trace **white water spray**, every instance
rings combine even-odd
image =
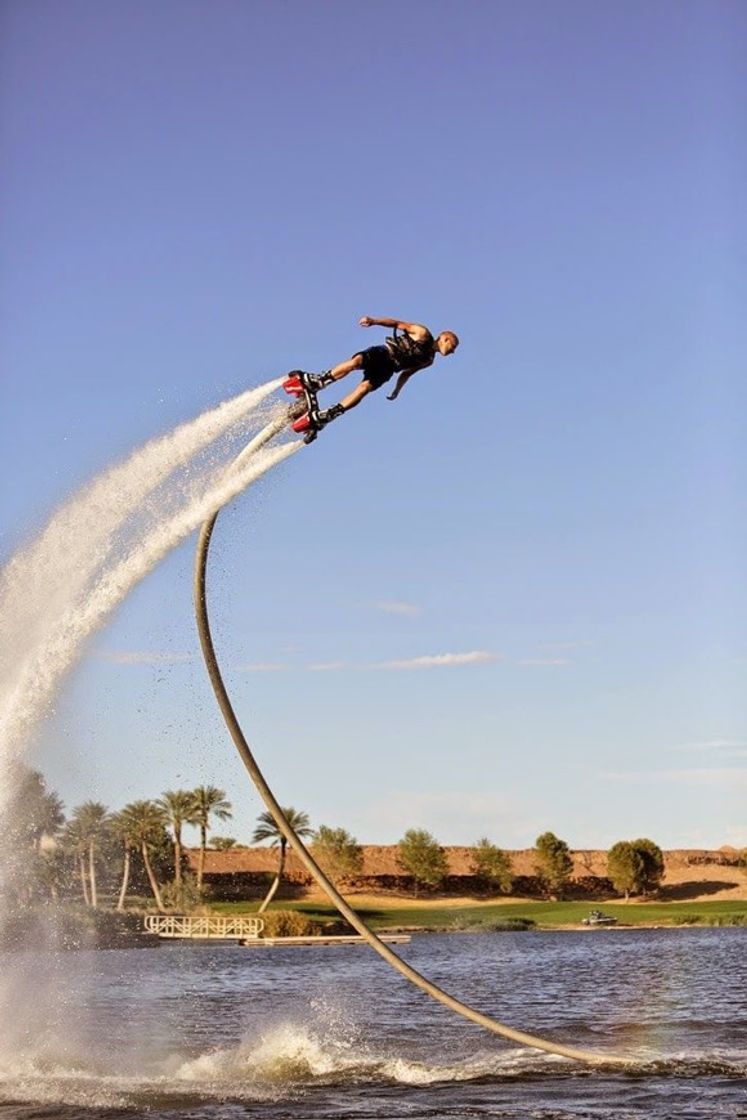
[[[3,620],[3,647],[0,651],[0,705],[9,686],[8,680],[42,637],[52,618],[66,611],[71,603],[87,588],[114,545],[117,533],[142,506],[146,499],[179,468],[256,411],[280,382],[275,381],[245,392],[160,437],[155,438],[79,490],[54,513],[44,530],[28,546],[21,548],[0,573],[0,616]]]
[[[261,406],[280,383],[278,379],[244,393],[144,446],[73,495],[53,516],[39,536],[12,558],[0,576],[0,610],[3,620],[3,652],[0,667],[0,809],[7,788],[3,769],[20,755],[40,722],[50,711],[63,682],[81,656],[87,640],[100,627],[134,587],[175,547],[219,507],[303,445],[296,442],[242,456],[236,469],[226,469],[226,448],[220,454],[219,439],[240,425],[243,440],[268,418]],[[212,457],[205,463],[199,457],[209,451]],[[173,478],[184,467],[184,477]]]
[[[81,489],[61,506],[38,537],[16,553],[0,576],[0,610],[3,623],[3,648],[0,657],[0,814],[7,825],[14,814],[13,793],[19,774],[12,765],[30,741],[96,629],[101,627],[132,589],[176,546],[220,507],[302,446],[297,440],[271,448],[263,446],[283,429],[288,409],[277,408],[269,423],[264,403],[281,382],[275,381],[242,394],[146,445]],[[44,1036],[54,1052],[65,1052],[65,1041],[76,1034],[75,1006],[70,1006],[55,975],[43,976],[35,964],[32,977],[18,959],[0,975],[0,1059],[14,1061]],[[18,909],[18,889],[27,870],[20,860],[0,860],[0,925],[11,924]],[[39,916],[34,927],[35,944],[57,944],[58,932],[54,912]],[[45,1025],[51,1007],[63,1010],[65,1027],[62,1033]],[[237,436],[249,445],[235,458]]]
[[[139,582],[175,547],[209,517],[236,495],[301,447],[301,442],[292,442],[255,454],[242,471],[232,472],[220,482],[201,493],[193,494],[185,507],[164,520],[153,530],[143,534],[135,542],[127,556],[104,573],[82,607],[74,604],[47,632],[7,701],[0,718],[0,742],[13,746],[24,740],[55,696],[62,681],[78,659],[86,640],[99,628]]]

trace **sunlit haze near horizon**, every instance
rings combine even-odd
[[[3,562],[38,530],[63,498],[134,448],[240,392],[297,367],[321,371],[386,334],[358,327],[360,315],[403,317],[460,334],[460,349],[413,379],[393,404],[381,390],[233,502],[220,517],[213,544],[210,595],[215,637],[236,708],[279,800],[369,843],[395,843],[408,827],[426,827],[444,844],[470,844],[483,834],[506,848],[527,847],[548,828],[579,849],[647,835],[664,847],[747,846],[747,664],[745,391],[747,10],[740,2],[566,3],[263,4],[251,2],[112,4],[15,0],[0,12],[0,129],[2,136],[0,547]],[[27,754],[67,805],[98,799],[112,807],[207,782],[225,789],[235,816],[215,829],[247,843],[261,806],[228,740],[205,675],[192,616],[192,537],[140,584],[92,644]]]

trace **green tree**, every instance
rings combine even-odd
[[[89,891],[88,901],[91,907],[96,909],[98,905],[96,859],[97,851],[110,825],[110,815],[106,806],[101,803],[87,801],[73,810],[71,823],[75,828],[78,844],[85,846],[87,853],[87,868]]]
[[[127,835],[131,848],[136,848],[140,851],[150,886],[159,912],[165,911],[159,885],[154,872],[151,857],[154,850],[162,843],[167,819],[166,812],[158,802],[153,800],[141,800],[126,805],[118,815],[120,835]]]
[[[252,838],[254,843],[262,843],[269,840],[271,847],[279,847],[279,859],[275,877],[268,891],[259,908],[258,913],[262,913],[267,907],[276,893],[284,872],[287,848],[287,839],[278,827],[270,811],[265,811],[258,816],[259,823],[255,829]],[[281,809],[294,832],[301,838],[311,837],[313,833],[307,812],[298,811],[291,807]]]
[[[624,895],[627,902],[631,893],[636,894],[642,890],[645,877],[645,868],[644,861],[640,853],[630,841],[619,841],[612,846],[608,853],[607,864],[607,873],[616,892]]]
[[[436,839],[425,829],[409,829],[398,843],[398,860],[403,869],[412,876],[415,882],[415,894],[421,886],[434,889],[441,885],[448,872],[448,867],[445,852]]]
[[[184,826],[197,823],[197,815],[198,811],[194,792],[183,790],[165,791],[158,803],[163,809],[166,815],[168,827],[172,829],[174,850],[174,879],[177,896],[181,887],[182,869],[182,830]]]
[[[193,822],[200,828],[200,849],[197,879],[197,889],[201,894],[203,887],[205,856],[207,845],[207,834],[210,827],[211,816],[221,820],[228,820],[232,815],[232,807],[223,790],[213,786],[199,786],[193,792],[195,814]]]
[[[231,850],[237,846],[236,838],[224,836],[213,836],[210,845],[214,850],[223,851]]]
[[[483,836],[471,850],[471,870],[483,888],[507,894],[511,891],[513,884],[513,876],[510,856]]]
[[[12,784],[13,792],[12,800],[15,823],[15,841],[30,846],[39,851],[43,837],[56,838],[65,824],[65,819],[62,802],[56,794],[48,790],[43,776],[39,771],[30,769],[20,763]]]
[[[537,838],[535,845],[535,866],[536,872],[546,892],[553,898],[560,898],[564,893],[573,871],[573,860],[567,843],[548,831]]]
[[[311,849],[314,857],[324,871],[333,882],[352,879],[361,874],[363,866],[363,851],[356,838],[342,828],[332,828],[322,825],[315,831]]]
[[[659,889],[664,873],[664,858],[661,849],[651,840],[647,838],[640,838],[631,842],[634,848],[640,856],[644,865],[642,888],[642,893],[653,893]]]
[[[8,889],[17,899],[19,903],[30,904],[36,897],[49,898],[53,891],[57,892],[60,885],[60,864],[47,858],[49,853],[43,849],[43,839],[48,838],[54,840],[58,838],[65,820],[62,803],[57,795],[48,790],[45,779],[39,771],[30,769],[22,763],[10,763],[4,781],[6,795],[3,820],[4,829],[3,876]],[[50,877],[53,862],[55,874]]]
[[[66,854],[62,846],[59,845],[51,849],[34,852],[33,869],[33,879],[40,893],[53,903],[59,902],[62,890],[67,880],[68,871]]]

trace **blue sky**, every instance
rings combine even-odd
[[[222,515],[214,545],[213,599],[218,640],[238,709],[281,802],[308,809],[313,822],[347,826],[364,842],[395,842],[408,826],[428,827],[445,843],[470,843],[483,833],[507,847],[528,845],[548,827],[579,848],[646,833],[665,846],[747,844],[747,603],[745,597],[745,212],[747,12],[741,3],[405,3],[170,3],[18,2],[3,5],[0,86],[2,253],[2,551],[6,557],[75,487],[138,444],[245,388],[297,366],[320,370],[381,338],[356,326],[359,315],[402,316],[460,333],[459,353],[414,379],[394,405],[380,391]],[[219,827],[246,841],[260,806],[233,757],[203,677],[191,613],[191,541],[140,586],[91,648],[31,754],[70,806],[91,796],[113,805],[203,781],[222,785],[236,805],[236,823]]]

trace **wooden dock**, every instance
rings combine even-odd
[[[168,915],[147,915],[144,920],[145,930],[163,939],[216,940],[246,942],[258,939],[264,927],[263,919],[256,917],[199,916]]]
[[[366,945],[365,939],[359,935],[319,935],[315,936],[262,937],[241,943],[248,947],[258,948],[263,947],[316,947],[346,945]],[[400,944],[410,943],[411,935],[407,934],[393,934],[391,935],[381,935],[379,939],[387,943]]]
[[[144,920],[145,931],[164,940],[232,941],[247,947],[315,947],[366,943],[361,935],[331,935],[276,937],[263,937],[264,921],[258,917],[249,917],[165,915],[147,915]],[[386,943],[405,944],[411,940],[410,934],[391,934],[380,937]]]

